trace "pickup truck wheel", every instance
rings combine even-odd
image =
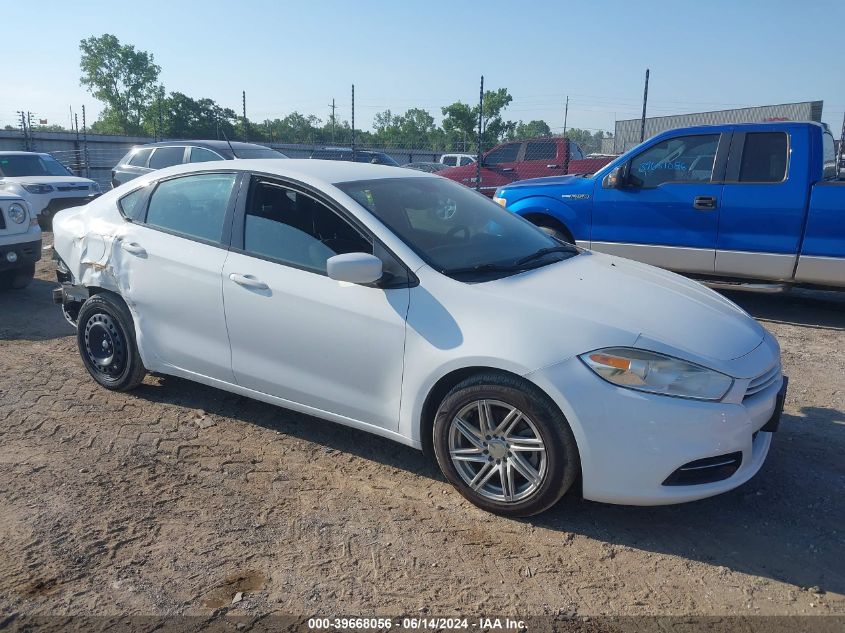
[[[548,396],[530,382],[512,376],[490,373],[476,375],[455,386],[445,398],[435,417],[433,442],[436,458],[443,473],[465,498],[482,509],[506,516],[530,516],[545,510],[557,502],[570,488],[580,472],[580,460],[574,437],[566,420]]]
[[[0,289],[22,289],[28,286],[34,278],[35,270],[35,264],[29,264],[17,269],[5,271],[0,274]]]
[[[142,382],[146,372],[137,349],[133,322],[128,310],[122,302],[106,294],[99,294],[91,297],[81,307],[77,320],[77,341],[83,363],[91,376],[101,385],[111,390],[126,391],[133,389]]]

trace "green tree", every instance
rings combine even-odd
[[[456,102],[448,106],[442,108],[443,120],[443,128],[451,144],[450,149],[473,151],[476,145],[479,106],[470,106],[461,102]],[[491,91],[485,91],[482,101],[483,126],[482,145],[484,149],[488,149],[507,137],[513,135],[516,123],[504,120],[501,112],[514,100],[505,87]]]
[[[533,120],[526,123],[520,121],[516,124],[512,138],[517,139],[525,139],[539,137],[548,137],[552,136],[550,127],[544,120]]]
[[[170,138],[224,138],[224,134],[231,139],[235,138],[235,127],[238,117],[232,109],[219,106],[216,102],[208,98],[194,99],[180,92],[171,92],[168,96],[155,99],[144,109],[143,122],[144,130],[149,134],[157,132],[159,136]]]
[[[114,35],[105,34],[98,37],[93,36],[80,42],[81,59],[80,66],[82,74],[80,82],[96,98],[105,104],[107,116],[101,119],[104,127],[113,127],[116,129],[100,130],[130,134],[142,132],[142,119],[145,111],[156,94],[158,78],[161,70],[154,62],[153,54],[138,50],[133,45],[122,45]]]

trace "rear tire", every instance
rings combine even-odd
[[[143,380],[146,373],[136,345],[134,325],[131,315],[122,300],[109,294],[101,293],[91,297],[81,306],[77,319],[77,342],[82,361],[92,378],[107,389],[119,391],[128,391],[138,386]]]
[[[436,458],[444,475],[466,499],[484,510],[501,515],[520,517],[534,515],[551,507],[568,491],[580,473],[580,461],[576,443],[567,421],[547,395],[530,382],[517,377],[494,373],[486,373],[471,377],[454,387],[444,399],[436,414],[433,432],[433,441]]]

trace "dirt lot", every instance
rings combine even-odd
[[[78,359],[73,332],[49,301],[54,278],[49,261],[41,261],[37,280],[26,290],[0,296],[0,613],[73,614],[207,614],[231,604],[237,591],[244,594],[231,613],[355,614],[845,614],[845,299],[806,293],[789,296],[732,295],[779,338],[791,384],[783,421],[764,470],[746,486],[717,498],[682,506],[653,508],[612,507],[568,497],[546,514],[524,522],[487,515],[464,502],[422,454],[386,440],[177,379],[150,377],[132,394],[114,394],[94,385]]]

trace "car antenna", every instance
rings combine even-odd
[[[239,158],[236,153],[234,149],[225,132],[226,131],[222,131],[222,133],[232,153],[234,158]]]

